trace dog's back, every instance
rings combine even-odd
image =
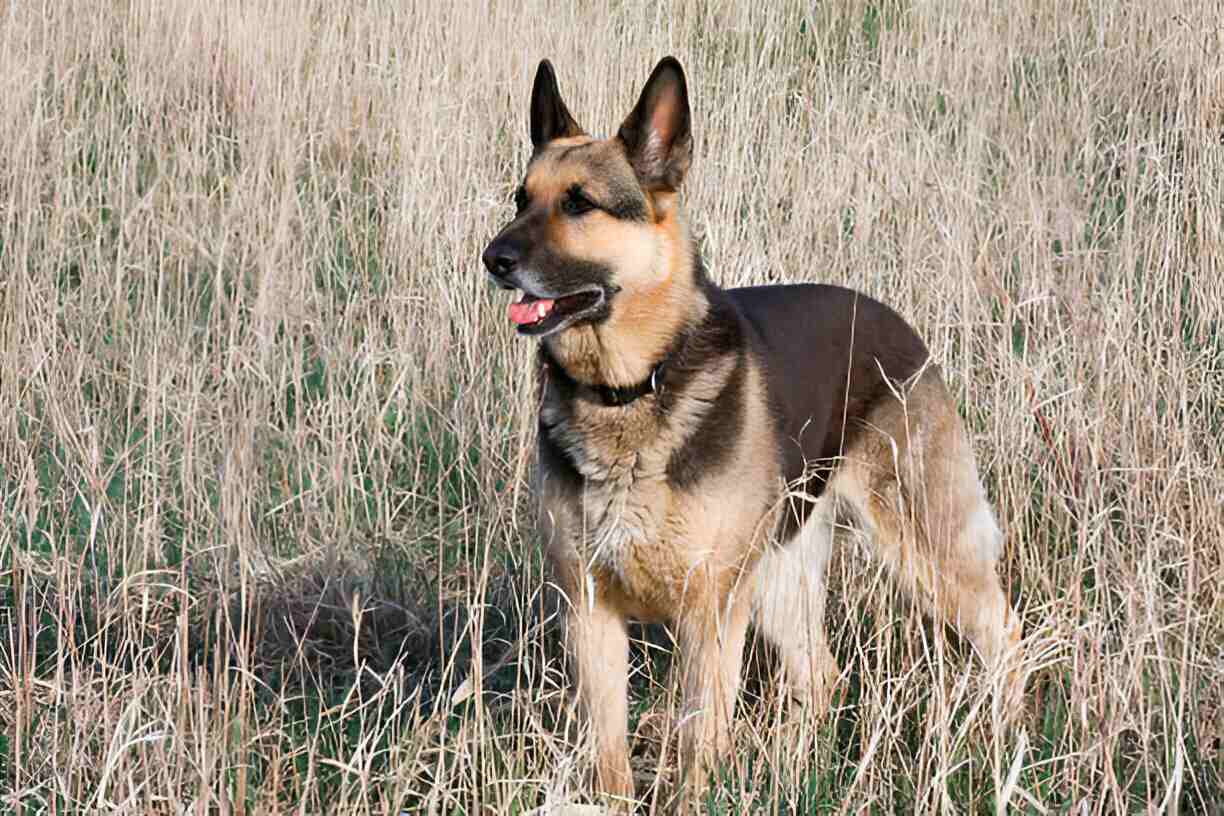
[[[747,324],[752,347],[763,362],[781,439],[784,478],[792,484],[814,467],[814,477],[804,484],[805,492],[814,498],[822,493],[826,474],[860,430],[863,419],[880,399],[885,398],[926,364],[929,354],[922,340],[896,312],[878,301],[850,289],[828,285],[800,284],[738,288],[725,291]]]

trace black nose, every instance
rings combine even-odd
[[[518,247],[511,243],[495,239],[486,249],[482,256],[482,261],[491,275],[500,279],[506,279],[516,270],[521,258],[521,253]]]

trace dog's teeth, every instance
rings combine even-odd
[[[546,314],[546,310],[543,302],[539,302],[537,306],[537,312],[540,318],[544,318]]]

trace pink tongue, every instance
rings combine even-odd
[[[519,325],[531,324],[541,321],[553,308],[556,301],[549,299],[516,302],[509,305],[508,315],[512,322]],[[543,307],[543,316],[539,311]]]

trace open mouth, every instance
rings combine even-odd
[[[508,315],[521,334],[538,335],[548,333],[561,327],[568,322],[595,307],[603,300],[604,295],[600,289],[590,289],[554,298],[539,298],[524,291],[520,300],[509,305]]]

